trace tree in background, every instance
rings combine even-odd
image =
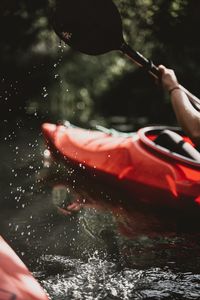
[[[69,47],[62,45],[52,30],[48,20],[48,13],[49,5],[47,0],[35,1],[23,1],[2,0],[0,11],[0,31],[1,35],[0,56],[1,67],[0,81],[1,119],[7,121],[30,117],[36,119],[40,116],[47,120],[69,119],[73,121],[87,122],[93,118],[104,116],[108,117],[118,115],[138,118],[145,117],[148,123],[174,122],[174,120],[168,97],[163,95],[152,79],[117,52],[113,52],[97,57],[88,56],[72,51]],[[115,2],[121,12],[126,39],[137,50],[154,60],[156,64],[162,63],[175,68],[182,83],[193,92],[199,95],[200,62],[199,37],[196,32],[200,22],[200,4],[198,0],[160,0],[156,1],[150,0],[119,0]]]
[[[200,48],[199,37],[195,32],[200,25],[200,3],[196,0],[160,0],[156,2],[151,0],[136,1],[129,2],[129,10],[126,9],[125,1],[121,2],[121,8],[126,36],[130,44],[146,56],[151,58],[157,64],[164,64],[175,69],[179,79],[185,86],[195,94],[200,95],[199,85],[200,73],[199,65],[200,61],[199,48]],[[129,70],[118,82],[114,81],[115,87],[113,91],[108,90],[100,100],[100,104],[106,112],[106,104],[109,109],[109,113],[118,114],[128,108],[127,112],[136,117],[143,116],[148,117],[147,122],[156,123],[171,123],[175,122],[168,95],[163,95],[141,71]],[[123,99],[123,107],[120,106],[120,99]],[[117,102],[117,105],[111,105]],[[119,97],[119,101],[115,101]]]

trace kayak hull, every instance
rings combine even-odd
[[[33,277],[24,264],[20,259],[10,247],[4,240],[0,235],[0,299],[3,300],[48,300],[47,296],[37,281]]]
[[[111,179],[125,188],[127,192],[131,193],[138,202],[147,205],[160,207],[167,206],[187,209],[189,208],[194,209],[199,208],[200,197],[200,164],[190,159],[185,159],[179,155],[164,154],[162,149],[154,145],[152,133],[147,137],[148,134],[144,137],[140,131],[134,134],[125,136],[117,136],[99,131],[82,129],[82,128],[50,124],[43,124],[42,130],[52,155],[57,159],[63,159],[66,163],[70,161],[81,168],[85,168],[95,174],[100,174],[107,178]],[[146,144],[145,137],[148,141]]]

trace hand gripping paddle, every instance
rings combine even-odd
[[[52,9],[51,20],[53,28],[59,37],[67,44],[74,49],[89,55],[98,55],[106,53],[113,50],[120,50],[138,65],[145,68],[148,72],[156,78],[159,78],[160,74],[159,70],[153,63],[138,52],[132,49],[125,41],[123,35],[122,21],[118,10],[112,0],[56,0],[54,8]],[[179,87],[186,93],[190,100],[196,107],[200,109],[200,100],[182,86]]]

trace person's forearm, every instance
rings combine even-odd
[[[200,113],[193,107],[185,93],[179,89],[175,89],[171,94],[171,99],[172,103],[176,116],[177,120],[184,130],[192,140],[194,143],[200,145]]]

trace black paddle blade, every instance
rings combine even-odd
[[[111,0],[55,0],[55,5],[52,11],[51,19],[52,25],[56,33],[63,41],[74,49],[89,55],[94,55],[103,54],[112,50],[119,50],[123,43],[122,24],[121,18],[117,8]]]

